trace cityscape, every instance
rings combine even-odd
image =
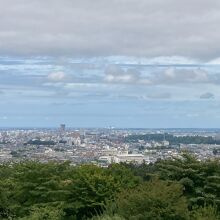
[[[205,160],[209,159],[220,158],[220,129],[135,129],[97,128],[68,128],[65,124],[61,124],[59,128],[25,129],[0,129],[0,163],[11,162],[17,162],[27,160],[33,160],[41,162],[55,161],[60,162],[68,161],[73,165],[92,163],[99,166],[106,167],[113,163],[132,163],[136,164],[147,163],[153,163],[162,159],[166,159],[179,158],[184,151],[194,155],[199,160]]]

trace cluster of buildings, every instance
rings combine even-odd
[[[196,144],[185,144],[171,145],[168,140],[158,141],[152,140],[146,141],[141,139],[131,143],[126,141],[127,136],[137,134],[143,134],[147,132],[161,132],[156,130],[157,131],[122,129],[67,129],[63,123],[59,129],[4,129],[0,130],[0,163],[25,160],[36,160],[41,162],[56,161],[62,162],[65,161],[70,161],[71,164],[75,165],[83,163],[93,163],[105,167],[112,163],[129,162],[138,164],[145,163],[153,163],[159,159],[165,159],[175,157],[179,157],[183,151],[187,151],[197,156],[199,160],[220,157],[220,145]],[[183,132],[175,135],[185,135],[185,133]]]

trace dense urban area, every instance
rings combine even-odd
[[[0,130],[0,162],[28,160],[34,160],[42,162],[53,161],[70,161],[72,165],[87,163],[92,163],[105,167],[112,163],[131,162],[138,164],[143,163],[153,163],[160,159],[166,159],[174,157],[179,157],[182,152],[188,152],[196,156],[196,159],[203,160],[220,157],[220,130],[210,129],[170,129],[166,130],[158,129],[116,129],[112,128],[98,129],[74,129],[66,128],[65,124],[61,124],[59,128],[55,129],[4,129]]]

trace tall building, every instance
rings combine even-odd
[[[60,131],[63,132],[64,132],[66,127],[65,124],[61,124],[60,127]]]

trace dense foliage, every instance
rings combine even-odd
[[[126,219],[131,220],[159,219],[172,220],[191,220],[219,219],[220,203],[220,162],[217,160],[200,162],[191,156],[186,154],[182,159],[178,159],[159,161],[154,164],[143,164],[138,166],[130,164],[114,164],[107,168],[101,168],[93,165],[71,166],[68,162],[62,163],[50,162],[46,164],[28,161],[19,163],[0,165],[0,219],[47,220],[85,219],[108,220],[122,220]]]
[[[167,142],[168,140],[171,145],[185,144],[220,144],[220,140],[217,140],[215,139],[211,136],[201,136],[197,135],[193,136],[175,136],[171,134],[167,134],[152,134],[134,135],[130,135],[126,137],[125,136],[125,141],[128,142],[133,142],[135,143],[139,141],[137,140],[152,141],[163,141],[165,138]]]

